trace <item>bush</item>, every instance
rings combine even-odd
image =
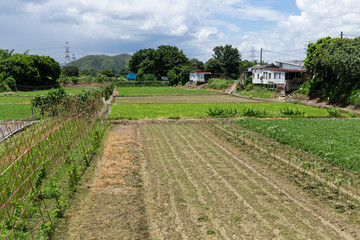
[[[249,76],[249,77],[245,79],[245,85],[253,84],[252,83],[252,76]]]
[[[225,109],[217,107],[213,108],[210,108],[205,112],[211,117],[225,118],[229,117],[235,117],[239,115],[239,113],[237,109]]]
[[[146,74],[144,78],[144,81],[149,82],[156,82],[158,80],[156,76],[153,74]]]
[[[170,86],[170,82],[168,81],[133,81],[121,80],[116,82],[116,85],[120,87],[140,87],[144,86],[149,87],[163,87]]]
[[[262,117],[266,116],[266,112],[264,109],[263,111],[259,110],[254,110],[254,109],[250,107],[248,108],[243,109],[242,115],[244,116],[251,117]]]
[[[61,73],[66,76],[69,77],[74,77],[78,76],[79,72],[79,70],[77,66],[70,65],[66,65],[61,68]]]
[[[245,86],[245,91],[251,91],[255,89],[255,85],[251,84],[249,84]]]
[[[294,92],[294,93],[298,93],[303,94],[307,96],[309,96],[310,92],[311,84],[311,80],[308,80],[308,81],[301,85],[299,89]]]
[[[68,78],[70,82],[71,81],[74,85],[77,85],[79,81],[79,78],[77,77],[70,77]]]
[[[304,116],[305,114],[305,112],[296,108],[296,110],[294,110],[288,107],[286,107],[284,108],[279,110],[279,112],[281,115],[290,116]]]
[[[359,108],[360,104],[360,89],[356,90],[353,90],[349,99],[349,103],[355,106],[358,106]]]
[[[332,117],[338,118],[336,117],[341,117],[341,112],[339,108],[331,108],[327,109],[328,114]]]
[[[230,84],[234,83],[234,81],[233,80],[225,79],[210,79],[207,86],[208,86],[208,88],[216,89],[218,90],[222,90],[228,88]]]

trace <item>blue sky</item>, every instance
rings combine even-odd
[[[155,48],[161,44],[174,45],[183,50],[186,55],[191,58],[195,57],[206,62],[212,55],[214,46],[229,44],[239,49],[243,59],[251,60],[255,59],[259,60],[259,53],[261,48],[265,49],[264,54],[264,60],[269,62],[280,60],[300,59],[305,57],[305,48],[308,43],[327,36],[336,37],[343,31],[349,37],[360,35],[360,1],[353,0],[219,0],[103,0],[0,0],[0,48],[7,49],[15,49],[16,53],[29,49],[31,54],[48,55],[55,58],[60,63],[64,62],[66,41],[70,42],[70,50],[78,58],[92,54],[100,54],[113,55],[124,53],[133,53],[140,49],[149,48]]]

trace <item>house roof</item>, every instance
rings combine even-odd
[[[209,74],[213,74],[211,72],[197,71],[196,71],[192,73],[201,74],[206,74],[204,75]]]
[[[307,69],[289,69],[273,68],[264,68],[264,69],[273,71],[288,72],[306,72]]]
[[[279,67],[274,64],[272,62],[271,64],[265,65],[256,65],[251,68],[254,69],[260,69],[273,68],[277,68]]]
[[[281,63],[295,66],[302,67],[304,66],[304,61],[302,60],[289,60],[287,61],[276,61],[277,63]]]

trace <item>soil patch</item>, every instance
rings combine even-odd
[[[139,174],[140,162],[137,156],[138,150],[138,146],[136,138],[136,126],[116,125],[106,140],[105,147],[102,158],[97,163],[93,170],[95,173],[92,179],[84,182],[82,188],[83,194],[74,208],[66,212],[67,222],[66,221],[67,229],[56,235],[55,239],[148,239],[148,229],[142,195],[142,184]]]

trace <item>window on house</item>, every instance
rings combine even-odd
[[[269,79],[271,79],[272,74],[270,72],[269,75]]]
[[[259,72],[257,75],[257,79],[260,79]]]
[[[274,79],[277,79],[277,73],[274,73]]]

